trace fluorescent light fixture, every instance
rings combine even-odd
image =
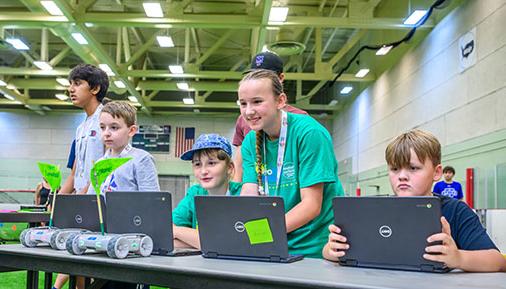
[[[427,10],[415,10],[404,22],[405,25],[414,25],[418,23],[425,15],[427,12]]]
[[[95,25],[92,23],[87,22],[86,21],[85,26],[89,28],[89,27],[93,27]]]
[[[10,100],[15,101],[14,97],[13,97],[8,94],[4,94],[4,97]]]
[[[288,7],[272,7],[270,11],[269,18],[269,22],[285,22],[288,14]]]
[[[183,67],[180,65],[169,65],[169,69],[171,73],[176,74],[183,74],[184,72]]]
[[[360,69],[355,75],[355,77],[359,78],[363,78],[364,77],[369,73],[370,69],[367,69],[363,68],[365,69]]]
[[[138,99],[134,96],[128,96],[128,100],[134,103],[138,103]]]
[[[0,86],[6,86],[7,84],[2,80],[0,80]]]
[[[47,70],[52,70],[53,68],[48,62],[42,61],[34,61],[33,64],[37,67],[42,70],[49,71]]]
[[[193,98],[183,98],[183,103],[187,105],[193,105],[194,103],[194,102]]]
[[[29,48],[21,39],[17,38],[8,38],[4,40],[9,43],[15,48],[19,50],[29,50]]]
[[[183,90],[189,90],[189,84],[185,82],[180,82],[176,83],[176,84],[178,88],[178,89]]]
[[[269,52],[269,50],[267,46],[268,45],[263,45],[261,53],[262,52]]]
[[[64,15],[61,9],[52,1],[40,1],[41,5],[48,11],[48,13],[54,16],[62,16]]]
[[[169,36],[156,36],[157,40],[160,47],[174,47],[174,43],[171,37]]]
[[[164,17],[162,9],[160,3],[154,2],[149,2],[147,3],[143,3],[143,7],[147,16],[150,17]]]
[[[118,88],[126,88],[126,86],[124,82],[120,80],[115,80],[117,81],[114,81],[115,86]]]
[[[68,96],[65,94],[55,94],[55,97],[60,100],[64,101],[68,99]]]
[[[60,85],[65,86],[70,86],[70,84],[68,80],[69,79],[63,78],[57,78],[56,80]]]
[[[16,88],[16,86],[12,84],[7,84],[6,88],[11,90],[15,90]]]
[[[376,53],[376,55],[385,55],[394,47],[392,46],[383,46],[383,47],[379,49]]]
[[[115,75],[114,72],[112,72],[111,68],[106,64],[99,64],[99,68],[103,70],[103,71],[107,73],[106,74],[110,76],[114,76]]]
[[[85,38],[81,33],[76,32],[71,34],[74,39],[80,44],[84,45],[88,44],[88,42]]]
[[[200,113],[200,110],[198,109],[194,109],[193,112],[196,113]]]
[[[349,86],[345,86],[345,87],[341,89],[340,93],[342,94],[346,94],[350,93],[353,89],[353,87]]]
[[[241,104],[239,100],[236,101],[237,106],[240,106]]]
[[[337,105],[338,101],[339,100],[334,99],[330,101],[328,105],[330,106],[334,106]]]

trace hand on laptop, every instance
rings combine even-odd
[[[324,247],[322,253],[324,258],[333,261],[337,261],[346,254],[345,250],[349,249],[349,244],[347,244],[347,238],[341,234],[341,229],[337,226],[332,223],[329,227],[330,232],[328,242]]]
[[[444,217],[441,217],[442,228],[442,232],[430,236],[427,240],[429,243],[438,242],[438,244],[426,246],[426,251],[427,253],[422,256],[426,259],[433,261],[441,262],[445,264],[450,268],[459,268],[459,264],[461,263],[461,255],[459,250],[456,244],[451,235],[450,225]]]

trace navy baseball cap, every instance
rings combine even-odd
[[[263,69],[270,70],[276,72],[279,76],[279,74],[283,73],[283,62],[281,58],[276,54],[271,52],[262,52],[258,54],[252,59],[252,62],[250,68],[247,72],[251,72],[251,71],[259,69]]]
[[[217,134],[203,134],[198,137],[196,141],[193,145],[191,150],[189,150],[182,154],[180,158],[183,160],[192,160],[195,152],[200,150],[207,149],[220,149],[224,151],[231,157],[232,155],[232,148],[230,142],[226,138],[221,136]]]

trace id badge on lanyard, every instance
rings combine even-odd
[[[287,130],[288,124],[287,118],[287,114],[283,109],[282,112],[280,134],[278,145],[278,151],[277,160],[276,167],[277,165],[276,178],[276,184],[274,192],[274,195],[276,195],[279,188],[279,186],[283,164],[284,159],[284,155],[286,147]],[[264,177],[265,188],[262,186],[259,187],[259,191],[260,195],[270,196],[268,178],[267,174],[263,171]],[[263,136],[264,138],[263,143],[264,161],[265,159],[264,167],[267,168],[267,162],[266,157],[267,159],[266,145],[265,132]]]

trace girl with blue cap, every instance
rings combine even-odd
[[[217,134],[202,134],[198,138],[191,149],[180,156],[182,160],[191,161],[194,175],[198,183],[189,188],[185,197],[178,205],[173,212],[174,234],[174,241],[175,247],[191,247],[200,249],[200,243],[197,229],[197,224],[194,200],[194,196],[217,195],[239,195],[241,190],[241,183],[232,182],[230,180],[234,172],[234,166],[231,159],[232,151],[230,142],[225,138]]]

